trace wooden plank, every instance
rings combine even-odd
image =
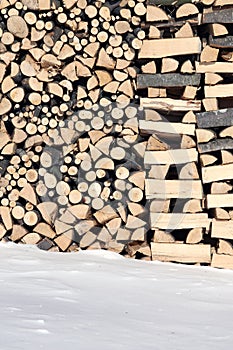
[[[208,143],[198,144],[198,149],[199,153],[206,153],[220,150],[233,149],[233,139],[231,138],[226,138],[222,139],[216,139],[209,142]]]
[[[211,267],[220,268],[229,269],[233,269],[233,256],[229,255],[219,254],[214,253],[212,257],[211,266]]]
[[[195,100],[183,100],[168,98],[140,98],[140,105],[141,107],[155,109],[167,111],[200,111],[201,109],[201,101]]]
[[[172,38],[160,39],[144,40],[141,48],[139,52],[139,59],[152,58],[159,58],[173,56],[177,56],[191,54],[200,54],[202,45],[201,46],[201,41],[199,37],[194,37],[192,38]]]
[[[208,210],[209,209],[212,208],[218,208],[233,207],[233,194],[208,194],[207,197],[207,201],[206,201]]]
[[[168,73],[166,74],[138,74],[137,77],[137,88],[140,89],[144,89],[150,87],[173,87],[194,86],[199,86],[200,84],[201,75],[199,74],[188,74],[172,73]]]
[[[186,3],[193,3],[194,1],[192,0],[147,0],[147,4],[150,5],[168,5],[179,6]],[[194,2],[199,2],[199,0],[197,0]]]
[[[163,122],[157,121],[159,122],[141,120],[140,122],[139,120],[139,126],[140,130],[149,133],[154,133],[158,132],[172,134],[178,134],[182,135],[182,134],[195,136],[195,124],[174,123],[167,122]]]
[[[162,151],[146,151],[145,153],[144,164],[146,165],[159,164],[163,165],[164,164],[184,164],[192,162],[197,162],[198,156],[197,150],[194,148],[190,148],[192,149],[178,149]]]
[[[151,224],[151,228],[154,229],[163,229],[167,230],[182,229],[191,229],[197,227],[202,227],[208,229],[210,224],[210,220],[207,213],[155,213],[151,213],[150,216]]]
[[[213,238],[232,239],[233,239],[233,220],[217,220],[213,219],[212,224],[211,237]]]
[[[209,36],[209,44],[211,47],[222,48],[233,48],[233,36],[217,37],[213,38],[212,36]]]
[[[185,263],[210,263],[211,259],[211,245],[206,245],[200,244],[196,245],[171,243],[151,243],[152,257],[153,260],[168,261],[180,262]]]
[[[233,175],[233,164],[225,164],[223,165],[218,165],[202,168],[202,179],[203,183],[208,183],[212,182],[217,181],[232,179]]]
[[[205,96],[206,98],[219,97],[232,97],[233,95],[233,84],[217,84],[219,85],[211,86],[205,86],[204,91],[205,89]]]
[[[145,179],[145,191],[147,199],[159,199],[163,198],[167,199],[174,198],[186,198],[190,199],[193,198],[198,199],[202,199],[203,197],[202,182],[199,180],[167,180]]]
[[[196,62],[196,72],[199,73],[233,73],[233,62],[204,62],[202,63]]]
[[[226,126],[232,126],[233,124],[233,117],[232,119],[233,112],[233,108],[229,108],[225,109],[220,109],[216,111],[210,111],[206,112],[196,113],[197,123],[198,128],[208,128]]]
[[[216,6],[221,6],[232,5],[232,0],[215,0],[213,5]]]
[[[218,23],[233,23],[233,12],[232,8],[230,8],[228,9],[218,10],[210,12],[205,12],[203,13],[202,22],[203,24]]]

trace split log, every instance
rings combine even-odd
[[[219,241],[218,250],[217,248],[217,253],[220,254],[233,255],[233,248],[231,243],[227,241],[220,239]]]

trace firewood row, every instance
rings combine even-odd
[[[43,250],[69,252],[81,249],[108,249],[131,258],[199,264],[233,268],[233,194],[232,189],[233,151],[233,88],[233,38],[232,34],[233,8],[231,0],[118,0],[2,0],[0,6],[0,241],[11,241],[22,244],[35,244]]]

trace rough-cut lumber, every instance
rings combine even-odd
[[[175,99],[167,98],[140,98],[140,106],[145,108],[149,108],[168,111],[200,111],[201,109],[201,101],[195,100],[187,100],[189,101]]]
[[[172,5],[179,6],[186,3],[191,3],[194,1],[192,0],[149,0],[146,2],[150,5]]]
[[[219,238],[232,240],[233,238],[233,221],[231,220],[217,220],[213,219],[212,224],[211,237],[215,238]]]
[[[163,151],[147,151],[145,152],[145,156],[144,163],[147,164],[163,164],[184,164],[197,161],[198,156],[197,152],[195,148],[191,148],[193,149],[188,149],[186,150],[182,149],[178,149]]]
[[[196,72],[199,73],[233,73],[233,63],[231,62],[208,62],[202,63],[196,62]]]
[[[171,261],[187,263],[210,263],[211,259],[211,252],[210,245],[191,245],[187,244],[165,243],[151,243],[152,257],[153,260],[167,261]]]
[[[212,208],[229,207],[233,207],[233,194],[208,194],[207,197],[207,207],[208,209]]]
[[[216,139],[207,143],[201,144],[198,145],[198,149],[200,153],[206,153],[221,150],[232,149],[233,147],[233,139],[231,138],[225,138],[223,139]]]
[[[225,9],[209,12],[204,12],[203,16],[202,21],[203,24],[216,23],[233,23],[233,12],[231,8],[227,9]]]
[[[233,84],[217,84],[219,85],[211,86],[205,86],[205,96],[206,98],[219,97],[232,97],[233,95]]]
[[[204,213],[197,213],[193,214],[185,213],[151,213],[150,217],[151,221],[151,228],[154,229],[164,229],[168,230],[181,229],[189,229],[197,227],[202,227],[208,229],[210,224],[210,221],[208,217],[208,214]]]
[[[228,108],[226,109],[220,109],[216,111],[205,112],[197,113],[196,114],[198,128],[208,128],[225,126],[229,126],[233,125],[233,121],[232,117],[233,113],[233,108]]]
[[[139,121],[139,124],[140,130],[149,133],[156,133],[158,132],[172,134],[176,134],[195,135],[195,124],[174,123],[164,122],[143,121]]]
[[[142,89],[150,87],[180,87],[189,85],[190,86],[199,86],[200,84],[201,75],[199,74],[191,74],[193,75],[187,74],[172,73],[169,73],[165,74],[138,74],[137,77],[137,87],[138,89]]]
[[[155,198],[183,198],[191,198],[202,199],[203,195],[202,184],[200,180],[164,180],[146,179],[145,182],[146,196],[148,199]]]
[[[218,181],[232,179],[233,168],[233,164],[225,164],[223,165],[218,165],[202,168],[202,179],[204,183],[209,183],[214,181]]]
[[[218,37],[214,37],[210,36],[209,39],[209,44],[211,47],[222,48],[233,48],[233,36]]]
[[[141,50],[139,52],[139,59],[154,58],[160,58],[164,57],[184,55],[191,54],[201,54],[201,41],[197,36],[192,38],[182,38],[164,39],[148,40],[144,40],[142,46]]]

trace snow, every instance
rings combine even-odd
[[[114,253],[103,251],[84,251],[77,253],[48,253],[31,246],[15,245],[10,243],[0,245],[0,313],[1,317],[0,338],[0,350],[35,350],[39,349],[54,350],[121,350],[187,350],[230,349],[233,341],[232,323],[233,305],[232,301],[233,281],[233,271],[223,270],[215,270],[209,267],[186,266],[166,263],[137,261],[124,258]]]

